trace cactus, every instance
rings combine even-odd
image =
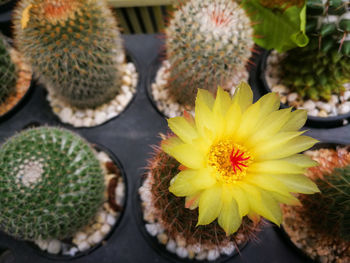
[[[208,225],[203,225],[197,226],[198,213],[198,209],[189,209],[185,208],[185,199],[174,195],[169,190],[169,186],[171,181],[179,171],[180,167],[180,163],[159,148],[155,148],[154,156],[148,161],[148,167],[150,179],[152,183],[151,190],[151,195],[152,205],[158,213],[154,215],[165,230],[170,239],[177,240],[180,236],[185,240],[188,245],[198,244],[199,241],[203,247],[214,247],[232,241],[239,245],[251,238],[259,229],[260,225],[250,221],[247,217],[243,218],[243,222],[237,232],[232,235],[227,236],[224,230],[219,225],[216,220]]]
[[[11,93],[15,92],[15,87],[17,82],[18,74],[16,67],[16,66],[12,61],[11,57],[9,53],[9,47],[4,38],[0,33],[0,104],[4,102],[4,101]]]
[[[34,71],[40,75],[43,82],[49,90],[53,91],[59,98],[69,104],[78,108],[92,108],[102,105],[115,97],[120,90],[121,82],[121,74],[120,67],[123,62],[119,57],[123,57],[122,41],[114,18],[105,1],[87,0],[22,0],[16,9],[14,17],[15,33],[15,41],[18,48],[24,56],[33,67]]]
[[[326,52],[333,47],[337,49],[343,54],[350,57],[350,5],[348,1],[338,0],[307,0],[307,24],[306,29],[309,36],[319,39],[319,45],[322,51]]]
[[[303,205],[301,209],[302,213],[302,218],[306,218],[305,222],[307,222],[309,228],[320,235],[325,236],[334,240],[342,239],[350,242],[350,154],[347,148],[340,148],[336,150],[322,149],[315,155],[320,164],[319,167],[311,168],[308,174],[317,184],[321,192],[313,195],[302,195],[300,200]],[[322,211],[321,215],[318,211]]]
[[[336,149],[328,149],[326,148],[306,153],[319,163],[319,166],[311,168],[307,171],[307,176],[316,182],[321,192],[313,195],[306,195],[300,194],[298,197],[301,203],[301,206],[291,207],[284,206],[284,226],[292,241],[313,259],[322,262],[349,262],[350,258],[349,244],[350,238],[350,158],[349,147],[339,147]]]
[[[168,91],[173,100],[183,105],[193,106],[198,88],[204,88],[212,92],[216,92],[217,86],[232,82],[232,77],[246,70],[246,65],[251,55],[254,43],[252,38],[253,32],[250,20],[238,3],[233,0],[192,0],[183,2],[174,14],[166,30],[166,42],[167,58],[171,64],[170,73],[170,78],[168,82]]]
[[[332,94],[340,94],[345,90],[343,84],[349,81],[350,77],[350,5],[342,0],[330,1],[312,0],[307,2],[307,23],[306,28],[310,41],[309,46],[294,49],[288,52],[286,57],[282,62],[282,83],[289,87],[291,90],[296,92],[306,99],[310,98],[314,100],[329,100]]]
[[[0,229],[8,234],[20,239],[31,240],[54,238],[63,239],[71,236],[78,230],[88,224],[95,215],[103,200],[104,184],[104,175],[93,149],[80,137],[67,130],[47,127],[42,127],[23,131],[7,140],[0,149]]]
[[[303,48],[297,48],[287,52],[287,56],[281,62],[281,74],[282,83],[305,98],[310,98],[314,100],[329,100],[332,94],[339,94],[345,90],[343,86],[344,83],[349,81],[350,77],[350,57],[343,56],[338,52],[337,48],[332,48],[326,52],[319,50],[317,41],[314,38],[309,45]]]

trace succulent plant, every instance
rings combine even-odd
[[[331,150],[332,154],[328,156],[326,165],[321,163],[321,167],[313,168],[312,175],[321,192],[313,195],[302,195],[301,200],[303,217],[307,217],[306,221],[308,225],[315,233],[335,239],[343,239],[350,242],[350,159],[350,155],[344,148],[337,151]],[[337,166],[332,167],[333,163]],[[344,164],[339,165],[342,161]],[[323,211],[320,215],[319,211]],[[314,216],[316,212],[318,216]]]
[[[338,0],[307,0],[307,24],[306,29],[309,36],[318,39],[321,50],[325,52],[335,47],[344,55],[350,56],[350,5],[348,1]]]
[[[94,150],[80,137],[67,130],[48,127],[42,127],[23,131],[7,140],[0,149],[0,229],[14,237],[26,240],[32,240],[52,238],[64,239],[71,236],[79,229],[87,224],[95,215],[103,200],[104,184],[104,176],[99,162],[95,156]]]
[[[170,78],[168,82],[168,91],[171,97],[180,104],[185,105],[193,106],[198,88],[203,88],[215,93],[218,85],[230,83],[235,75],[240,74],[246,70],[246,65],[252,53],[254,43],[252,38],[253,32],[250,19],[238,3],[232,0],[192,0],[188,1],[182,1],[166,29],[166,42],[167,58],[171,64],[170,74]]]
[[[310,98],[314,100],[329,100],[332,94],[339,94],[346,89],[342,85],[350,80],[350,57],[342,55],[338,52],[338,48],[334,46],[326,52],[318,49],[318,40],[312,39],[310,44],[305,47],[293,49],[288,52],[286,57],[282,60],[281,67],[282,76],[281,74],[282,83],[305,98]]]
[[[314,100],[329,100],[332,94],[340,94],[344,90],[343,83],[350,81],[350,5],[344,1],[339,0],[331,1],[311,0],[307,2],[307,21],[306,28],[310,41],[308,46],[291,50],[287,54],[286,58],[282,61],[282,82],[292,90],[295,91],[305,98],[310,98]]]
[[[16,66],[12,61],[9,51],[9,47],[6,41],[2,35],[0,33],[0,104],[13,92],[15,91],[15,88],[17,81],[18,76]]]
[[[22,0],[14,12],[15,41],[20,51],[32,66],[35,72],[40,75],[42,80],[48,89],[52,90],[60,99],[77,108],[92,108],[102,105],[115,97],[120,90],[121,76],[120,66],[123,61],[123,55],[122,40],[114,18],[105,1],[85,0]]]

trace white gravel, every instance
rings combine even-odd
[[[107,154],[101,151],[97,153],[97,157],[104,168],[106,190],[105,195],[106,197],[94,220],[88,225],[84,227],[72,237],[72,243],[66,243],[62,241],[54,239],[48,240],[36,240],[35,243],[42,250],[52,254],[59,254],[72,256],[76,255],[76,253],[85,251],[98,244],[109,234],[120,215],[120,212],[116,212],[109,206],[107,198],[108,194],[108,181],[116,176],[113,174],[109,174],[106,167],[106,162],[113,162]],[[124,202],[125,194],[125,184],[122,176],[119,176],[118,183],[116,190],[116,197],[115,199],[117,204],[122,207]]]
[[[268,85],[272,91],[278,93],[280,97],[282,103],[287,104],[295,108],[300,109],[306,109],[309,116],[326,117],[342,115],[350,112],[350,82],[343,84],[345,91],[343,94],[339,95],[333,94],[328,102],[320,101],[307,100],[303,100],[300,95],[294,92],[290,91],[290,89],[281,83],[280,70],[280,61],[284,58],[285,54],[280,54],[273,50],[268,57],[267,62],[265,73],[266,80]],[[348,124],[345,120],[344,125]]]
[[[151,91],[153,99],[159,111],[169,118],[183,115],[184,110],[189,110],[185,106],[178,103],[171,98],[168,93],[167,83],[170,76],[170,63],[166,60],[164,60],[156,75],[155,81],[151,85]],[[233,84],[227,85],[232,88],[228,89],[232,95],[233,94],[237,85],[242,81],[248,81],[249,75],[248,71],[238,73],[231,82]]]
[[[136,88],[138,80],[138,75],[134,64],[130,62],[122,66],[123,73],[121,91],[113,100],[100,106],[95,109],[78,109],[59,100],[49,88],[47,98],[53,111],[63,123],[68,123],[75,127],[93,127],[104,123],[117,116],[125,109],[132,99],[134,94],[136,93]]]

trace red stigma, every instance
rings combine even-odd
[[[246,167],[248,166],[243,163],[244,162],[251,158],[249,157],[243,158],[244,152],[240,152],[240,151],[238,148],[235,154],[235,150],[234,147],[230,155],[230,159],[231,163],[234,173],[236,173],[236,169],[238,168],[241,172],[242,170],[241,166]]]

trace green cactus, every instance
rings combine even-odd
[[[322,180],[322,179],[315,181],[322,192],[309,197],[313,200],[308,200],[307,206],[313,205],[317,207],[318,211],[322,211],[322,216],[316,218],[312,222],[316,225],[315,227],[326,230],[328,235],[339,237],[347,241],[350,241],[350,166],[335,169],[333,173]],[[304,196],[303,203],[306,203],[305,198],[309,198]]]
[[[309,36],[318,39],[321,50],[326,52],[334,48],[338,49],[343,54],[350,57],[350,7],[349,2],[340,0],[307,0],[307,24],[306,29]]]
[[[324,234],[335,239],[341,238],[347,241],[350,241],[350,165],[343,168],[336,168],[331,175],[324,176],[324,178],[317,179],[316,182],[321,192],[316,194],[307,196],[303,194],[301,201],[304,207],[305,216],[307,216],[310,227],[317,233]],[[318,215],[316,216],[313,214],[317,211]],[[319,211],[323,211],[320,215]]]
[[[122,77],[120,67],[124,61],[117,59],[123,56],[122,40],[114,18],[105,0],[98,1],[94,0],[22,0],[14,12],[15,40],[17,47],[32,66],[35,72],[40,75],[42,80],[46,87],[54,92],[60,99],[77,108],[92,108],[102,105],[115,97],[120,91]]]
[[[15,87],[17,82],[18,74],[16,67],[16,65],[12,62],[11,57],[9,53],[9,46],[3,36],[0,33],[0,104],[4,102],[4,101],[11,93],[15,92]]]
[[[54,238],[63,239],[71,236],[78,230],[88,224],[95,215],[103,200],[104,184],[104,176],[99,162],[95,156],[94,150],[80,137],[67,130],[47,127],[42,127],[24,131],[14,136],[4,143],[0,149],[0,229],[14,237],[26,240],[32,240]]]
[[[281,63],[282,67],[282,83],[306,99],[321,100],[329,100],[332,94],[340,94],[345,90],[343,84],[349,81],[350,75],[350,5],[344,1],[340,0],[328,0],[324,1],[318,0],[309,0],[307,3],[307,23],[306,28],[310,41],[308,46],[301,48],[297,48],[289,51]]]
[[[339,53],[336,47],[333,47],[326,52],[319,50],[317,41],[314,38],[309,45],[303,48],[297,48],[287,52],[287,56],[281,61],[282,83],[305,98],[310,98],[314,100],[329,100],[332,94],[339,94],[346,89],[342,85],[350,80],[350,57],[344,56]]]
[[[188,1],[182,1],[166,29],[166,42],[167,58],[171,64],[170,74],[170,78],[168,82],[168,91],[173,100],[183,105],[193,106],[198,88],[204,88],[216,93],[217,86],[226,84],[231,82],[234,76],[241,74],[246,71],[246,65],[251,56],[254,43],[252,38],[253,32],[250,19],[245,12],[235,0],[190,0]]]

